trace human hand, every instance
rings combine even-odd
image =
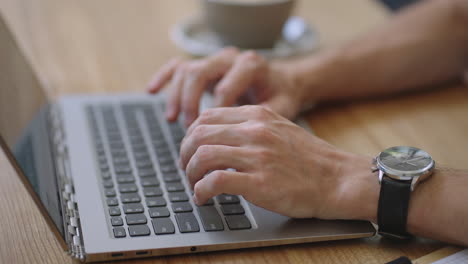
[[[244,104],[263,104],[287,118],[292,118],[299,112],[303,100],[301,88],[295,83],[295,77],[292,70],[288,63],[272,62],[267,61],[253,51],[241,52],[234,48],[227,48],[212,56],[197,60],[185,61],[174,59],[162,67],[155,75],[148,88],[148,93],[158,93],[166,84],[170,84],[166,113],[166,118],[170,121],[174,121],[181,112],[185,115],[186,125],[190,125],[198,116],[200,99],[204,91],[212,87],[216,106],[231,106],[237,103]]]
[[[234,108],[217,108],[207,110],[190,126],[182,143],[180,165],[185,171],[194,191],[194,200],[200,205],[205,203],[209,198],[222,193],[237,194],[258,206],[287,216],[303,218],[314,217],[325,219],[372,219],[377,212],[378,182],[370,170],[371,159],[339,150],[265,107],[259,106],[243,106]],[[237,171],[225,170],[231,167]]]

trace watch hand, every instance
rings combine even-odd
[[[408,163],[416,161],[423,159],[425,158],[422,156],[420,156],[409,160],[406,160],[402,163]]]

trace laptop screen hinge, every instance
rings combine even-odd
[[[49,115],[51,143],[54,154],[56,168],[57,182],[60,191],[59,195],[62,206],[62,213],[64,228],[64,234],[68,249],[68,253],[73,257],[84,261],[86,256],[83,243],[82,232],[78,207],[75,198],[75,194],[73,182],[71,175],[70,164],[67,145],[66,147],[66,137],[64,129],[61,109],[58,104],[51,105]]]

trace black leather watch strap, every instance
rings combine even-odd
[[[411,181],[398,181],[384,175],[381,182],[380,194],[378,208],[378,216],[379,234],[384,236],[402,239],[407,239],[412,236],[406,231],[407,218],[409,202],[411,190]]]

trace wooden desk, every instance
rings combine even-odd
[[[113,92],[126,90],[141,91],[153,72],[171,57],[184,55],[172,43],[168,36],[168,29],[177,22],[196,12],[198,1],[120,0],[68,0],[1,0],[1,11],[12,27],[27,55],[52,95],[81,92]],[[447,89],[402,96],[398,98],[356,102],[321,108],[309,113],[310,122],[319,136],[346,150],[373,155],[387,146],[408,144],[421,147],[433,154],[438,163],[468,169],[466,158],[468,146],[468,90],[464,87],[453,87]],[[374,237],[365,239],[307,244],[155,258],[139,261],[146,263],[359,263],[384,263],[404,254],[414,259],[440,248],[445,244],[420,238],[405,244],[394,244]],[[0,263],[71,263],[72,259],[65,254],[14,171],[0,151]],[[334,1],[301,1],[296,9],[296,13],[306,18],[318,29],[323,46],[335,45],[353,37],[385,21],[388,16],[387,11],[376,2],[366,0]]]

